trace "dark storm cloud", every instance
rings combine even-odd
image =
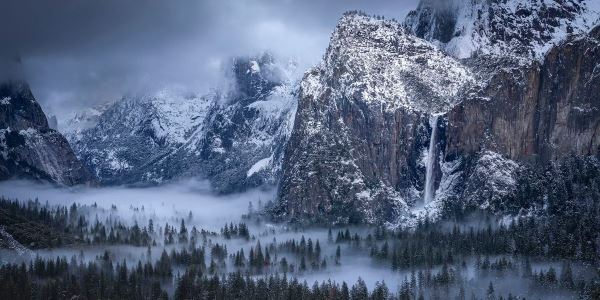
[[[79,109],[99,102],[117,98],[124,93],[144,92],[168,84],[179,84],[201,90],[213,85],[220,77],[222,62],[233,56],[250,54],[268,50],[287,57],[296,57],[303,67],[317,62],[326,48],[329,35],[343,11],[358,9],[392,18],[402,19],[410,9],[416,7],[417,0],[373,1],[344,0],[328,1],[277,0],[167,1],[103,0],[38,0],[2,0],[0,12],[0,54],[4,59],[21,56],[25,75],[37,97],[47,110],[58,114]],[[2,67],[4,74],[9,70]]]

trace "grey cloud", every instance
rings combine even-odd
[[[144,92],[169,84],[178,84],[201,90],[208,88],[222,76],[222,62],[233,56],[250,54],[268,50],[285,57],[296,57],[303,67],[316,63],[324,52],[331,32],[343,11],[358,9],[392,18],[402,19],[410,9],[416,7],[418,0],[375,1],[344,0],[322,1],[280,0],[166,1],[104,0],[100,1],[62,0],[56,1],[32,0],[4,1],[0,14],[0,54],[4,58],[18,56],[22,57],[24,73],[35,94],[46,110],[59,115],[89,106],[99,102],[119,98],[122,94]]]

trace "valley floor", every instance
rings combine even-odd
[[[160,187],[146,188],[78,188],[62,189],[25,182],[0,182],[0,299],[166,299],[480,299],[597,299],[600,295],[598,233],[577,227],[578,221],[569,219],[549,220],[523,218],[506,225],[489,216],[463,217],[432,224],[425,220],[412,229],[391,231],[381,227],[352,226],[346,227],[302,227],[268,222],[260,212],[269,207],[275,191],[258,190],[227,196],[213,196],[203,182],[189,181]]]

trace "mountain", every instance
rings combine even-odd
[[[301,84],[296,122],[286,150],[283,167],[284,171],[279,194],[279,216],[300,220],[312,220],[337,223],[376,222],[385,221],[394,222],[407,211],[408,205],[418,200],[426,176],[425,163],[428,155],[430,122],[453,107],[475,82],[471,72],[457,60],[445,54],[430,43],[412,35],[397,22],[377,19],[358,13],[347,13],[340,20],[333,34],[323,62],[306,74]]]
[[[478,55],[487,55],[517,58],[528,64],[533,59],[542,60],[549,49],[564,40],[567,35],[587,33],[598,23],[598,13],[600,13],[600,4],[593,0],[543,0],[539,1],[525,0],[422,0],[417,9],[409,13],[404,24],[416,35],[439,45],[444,51],[457,58],[468,58]]]
[[[77,118],[69,120],[70,127],[65,128],[66,135],[73,146],[75,152],[86,166],[90,168],[103,184],[113,184],[152,181],[160,181],[157,175],[150,173],[147,166],[148,162],[169,154],[175,151],[184,144],[186,140],[201,123],[207,113],[211,99],[206,99],[165,90],[154,96],[145,96],[124,98],[107,107],[102,111],[97,110],[78,114]]]
[[[106,102],[76,113],[69,118],[67,118],[65,122],[60,124],[58,120],[56,121],[58,130],[64,134],[67,139],[71,142],[80,140],[82,137],[82,132],[95,126],[99,121],[100,116],[114,104],[113,102]]]
[[[278,202],[271,210],[275,218],[301,222],[385,224],[392,227],[410,225],[425,218],[437,219],[457,210],[481,209],[500,214],[526,214],[547,207],[543,202],[557,198],[557,190],[579,190],[567,198],[595,196],[593,188],[600,150],[598,100],[598,25],[600,6],[595,0],[489,0],[457,1],[425,0],[401,23],[352,11],[343,15],[335,29],[321,64],[307,71],[299,84],[294,79],[292,66],[269,55],[233,59],[229,72],[231,87],[201,96],[167,89],[155,95],[128,97],[70,122],[66,134],[80,160],[105,184],[156,184],[186,176],[206,177],[217,192],[229,193],[263,185],[279,185]],[[585,176],[575,176],[570,170],[577,168],[588,170]]]
[[[70,185],[90,183],[94,181],[93,177],[77,159],[67,141],[59,132],[50,128],[46,117],[40,106],[32,94],[28,85],[20,80],[0,83],[0,180],[20,178],[46,180],[59,184]]]
[[[573,155],[596,166],[600,149],[600,120],[598,96],[600,81],[597,64],[600,59],[600,26],[589,33],[571,37],[549,51],[540,63],[535,62],[528,68],[499,71],[481,92],[482,98],[466,99],[447,115],[448,121],[444,160],[448,165],[462,166],[442,177],[440,185],[452,190],[451,194],[463,199],[471,199],[481,206],[486,207],[492,203],[498,203],[498,196],[509,196],[518,189],[519,176],[523,169],[535,169],[539,174],[571,162]],[[451,184],[449,178],[467,176],[462,184],[468,188],[456,187],[459,181]],[[500,203],[491,209],[499,210],[504,204]],[[479,193],[486,189],[500,193]],[[496,174],[499,176],[489,176],[484,174]]]
[[[499,213],[523,213],[544,207],[544,199],[554,199],[555,190],[581,188],[581,194],[572,193],[566,198],[594,194],[586,184],[598,168],[599,140],[598,86],[599,28],[592,28],[599,18],[593,1],[494,1],[422,1],[417,10],[410,13],[404,25],[354,12],[345,14],[335,29],[323,62],[305,75],[300,88],[298,109],[293,131],[284,156],[283,177],[279,192],[280,201],[272,213],[281,219],[335,223],[382,223],[390,226],[409,225],[426,217],[437,220],[451,209],[477,208]],[[589,169],[588,175],[580,177],[564,171],[572,168]],[[550,179],[546,174],[567,174]]]
[[[258,57],[241,57],[233,60],[227,74],[232,80],[231,87],[201,96],[167,88],[153,96],[128,97],[114,103],[99,115],[94,125],[83,129],[76,126],[69,127],[67,134],[78,156],[98,177],[104,184],[156,184],[184,176],[197,176],[209,179],[217,192],[231,192],[267,184],[275,184],[278,178],[283,147],[291,129],[296,105],[293,94],[295,86],[291,75],[294,65],[276,60],[273,56],[266,54]],[[76,120],[69,123],[80,123]]]

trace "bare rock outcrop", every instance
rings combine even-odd
[[[43,180],[66,185],[85,184],[94,182],[94,178],[79,161],[74,154],[67,140],[57,131],[49,128],[46,116],[32,94],[27,84],[21,81],[13,81],[0,84],[0,180],[19,178]]]

